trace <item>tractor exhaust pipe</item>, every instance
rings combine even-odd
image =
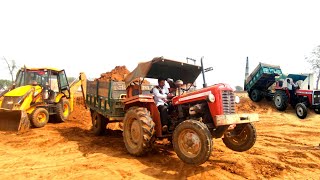
[[[203,79],[203,88],[207,87],[206,79],[205,78],[205,73],[204,75],[205,72],[203,64],[203,57],[201,57],[201,67]]]
[[[308,90],[310,90],[310,74],[308,74]]]

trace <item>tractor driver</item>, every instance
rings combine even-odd
[[[289,79],[287,79],[287,87],[289,91],[290,95],[290,100],[291,104],[293,104],[295,100],[295,91],[298,86],[293,82]]]
[[[169,93],[169,89],[165,86],[165,79],[163,78],[159,78],[158,81],[158,86],[155,86],[152,91],[156,105],[160,113],[161,122],[162,126],[162,131],[166,132],[168,129],[168,99],[172,98],[172,94]]]

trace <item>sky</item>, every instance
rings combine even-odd
[[[53,1],[39,0],[18,1],[14,0],[6,1],[0,0],[0,79],[9,79],[10,77],[2,57],[11,60],[15,60],[19,66],[50,67],[65,69],[68,76],[78,76],[79,72],[85,72],[89,78],[99,77],[101,73],[109,71],[117,65],[126,65],[129,70],[133,70],[139,62],[150,60],[154,57],[163,56],[167,58],[182,61],[189,57],[200,60],[203,55],[205,67],[213,67],[213,71],[206,73],[208,85],[224,82],[233,86],[243,85],[246,57],[249,56],[250,70],[251,72],[259,62],[280,65],[284,73],[305,73],[311,71],[305,59],[316,46],[320,44],[320,10],[320,1],[276,0],[262,1],[258,0],[192,1],[185,0],[181,1],[164,0],[160,1],[142,0],[129,1],[122,0],[116,1],[94,0],[57,0]],[[197,84],[202,84],[201,76],[197,79]]]

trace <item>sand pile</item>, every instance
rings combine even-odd
[[[116,66],[114,69],[109,72],[103,73],[102,73],[100,77],[94,80],[104,81],[108,81],[110,80],[117,81],[124,81],[125,77],[131,72],[125,67],[127,66]],[[149,84],[151,83],[146,80],[144,80],[142,84],[145,85],[151,85]],[[139,82],[139,79],[136,79],[135,82]]]
[[[109,81],[107,80],[120,81],[124,81],[125,76],[131,72],[125,67],[127,66],[116,66],[114,69],[109,72],[103,73],[101,74],[100,78],[99,78],[95,80]]]
[[[239,113],[270,113],[277,110],[275,108],[273,105],[272,101],[268,101],[265,99],[264,99],[259,102],[254,102],[248,97],[241,94],[240,97],[240,103],[238,104],[236,104],[236,112]]]

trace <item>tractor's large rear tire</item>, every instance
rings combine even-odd
[[[106,131],[107,122],[106,118],[101,115],[95,111],[94,110],[91,117],[92,119],[92,130],[95,135],[100,136],[98,135],[103,135]]]
[[[306,104],[300,103],[299,103],[295,106],[296,114],[300,119],[304,119],[306,118],[308,109],[307,108],[305,105]]]
[[[233,131],[225,133],[223,138],[222,139],[224,144],[230,149],[234,151],[241,152],[249,150],[255,143],[256,141],[256,130],[254,126],[250,123],[245,123],[247,124],[241,124],[237,125]]]
[[[124,141],[126,148],[130,154],[137,156],[141,156],[147,152],[148,151],[152,149],[152,144],[154,139],[153,137],[155,133],[155,124],[152,119],[150,113],[146,108],[138,107],[131,107],[127,112],[124,119],[123,134]]]
[[[274,104],[277,110],[278,109],[280,111],[285,111],[288,105],[288,97],[286,93],[284,92],[286,91],[276,91],[274,97]]]
[[[31,115],[31,123],[33,126],[38,128],[43,127],[48,123],[49,119],[49,114],[47,110],[43,108],[39,108],[35,109]]]
[[[59,122],[65,122],[70,114],[70,104],[68,100],[63,98],[59,101],[59,102],[56,107],[56,121]]]
[[[201,122],[194,120],[186,120],[178,125],[173,134],[173,145],[174,149],[178,156],[182,161],[186,163],[195,165],[199,165],[203,163],[208,160],[211,154],[213,144],[211,134],[209,130],[205,124]]]
[[[249,96],[252,101],[257,102],[261,101],[263,97],[261,92],[259,90],[255,89],[251,91]]]

